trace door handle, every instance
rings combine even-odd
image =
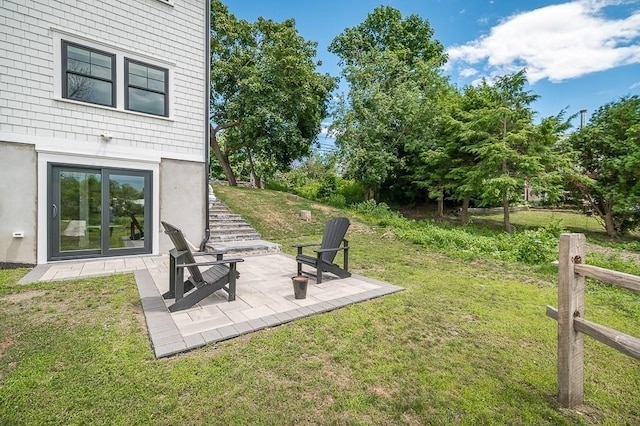
[[[56,204],[52,204],[52,217],[54,218],[56,217],[58,212],[58,208]]]

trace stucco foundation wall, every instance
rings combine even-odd
[[[37,156],[33,145],[0,142],[0,263],[15,263],[36,264],[37,198]],[[21,238],[13,238],[13,232],[22,232],[25,236]]]
[[[165,221],[181,229],[189,242],[198,247],[204,236],[205,222],[205,174],[205,168],[203,163],[164,159],[160,163],[160,220]],[[160,233],[160,254],[167,253],[173,246],[169,238],[164,233],[162,226],[159,222],[157,225]]]

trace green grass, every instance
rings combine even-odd
[[[387,229],[363,223],[349,213],[276,192],[218,187],[214,189],[231,209],[246,216],[267,239],[282,243],[291,254],[291,242],[318,240],[327,217],[350,214],[353,224],[349,232],[352,271],[406,287],[405,291],[179,355],[169,359],[155,360],[150,347],[133,275],[20,286],[15,283],[26,270],[0,271],[0,424],[161,424],[437,424],[640,424],[640,369],[637,362],[595,341],[587,340],[585,379],[586,405],[577,411],[563,410],[556,401],[555,354],[557,325],[544,314],[546,304],[556,305],[555,279],[528,266],[484,259],[464,260],[384,235]],[[590,283],[587,296],[587,318],[640,336],[640,302],[635,295]],[[300,209],[312,210],[312,220],[306,223],[297,216]]]

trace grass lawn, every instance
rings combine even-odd
[[[556,401],[556,323],[545,316],[545,305],[556,305],[555,277],[526,266],[479,260],[466,261],[391,238],[382,238],[386,230],[353,219],[349,234],[352,271],[405,287],[403,292],[206,347],[168,359],[153,359],[133,275],[128,275],[22,286],[14,284],[26,271],[0,269],[0,424],[162,424],[373,424],[640,424],[640,363],[588,338],[586,343],[585,406],[576,411],[563,410]],[[281,243],[290,254],[292,242],[319,240],[325,219],[346,213],[283,193],[216,186],[215,192],[233,210],[244,215],[267,239]],[[587,296],[587,318],[640,337],[640,298],[636,295],[590,283]],[[312,210],[312,221],[304,222],[297,217],[300,209]]]

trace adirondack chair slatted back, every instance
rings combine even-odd
[[[186,252],[185,257],[185,263],[196,263],[192,253],[181,230],[166,222],[162,221],[165,232],[169,237],[177,250]],[[191,266],[187,268],[191,275],[192,279],[195,283],[202,283],[204,279],[199,268],[196,266]]]
[[[332,248],[336,248],[340,246],[350,225],[349,219],[345,217],[338,217],[330,220],[326,223],[320,248],[323,249]],[[322,260],[328,263],[333,263],[338,251],[329,251],[331,252],[326,252],[321,255]]]

